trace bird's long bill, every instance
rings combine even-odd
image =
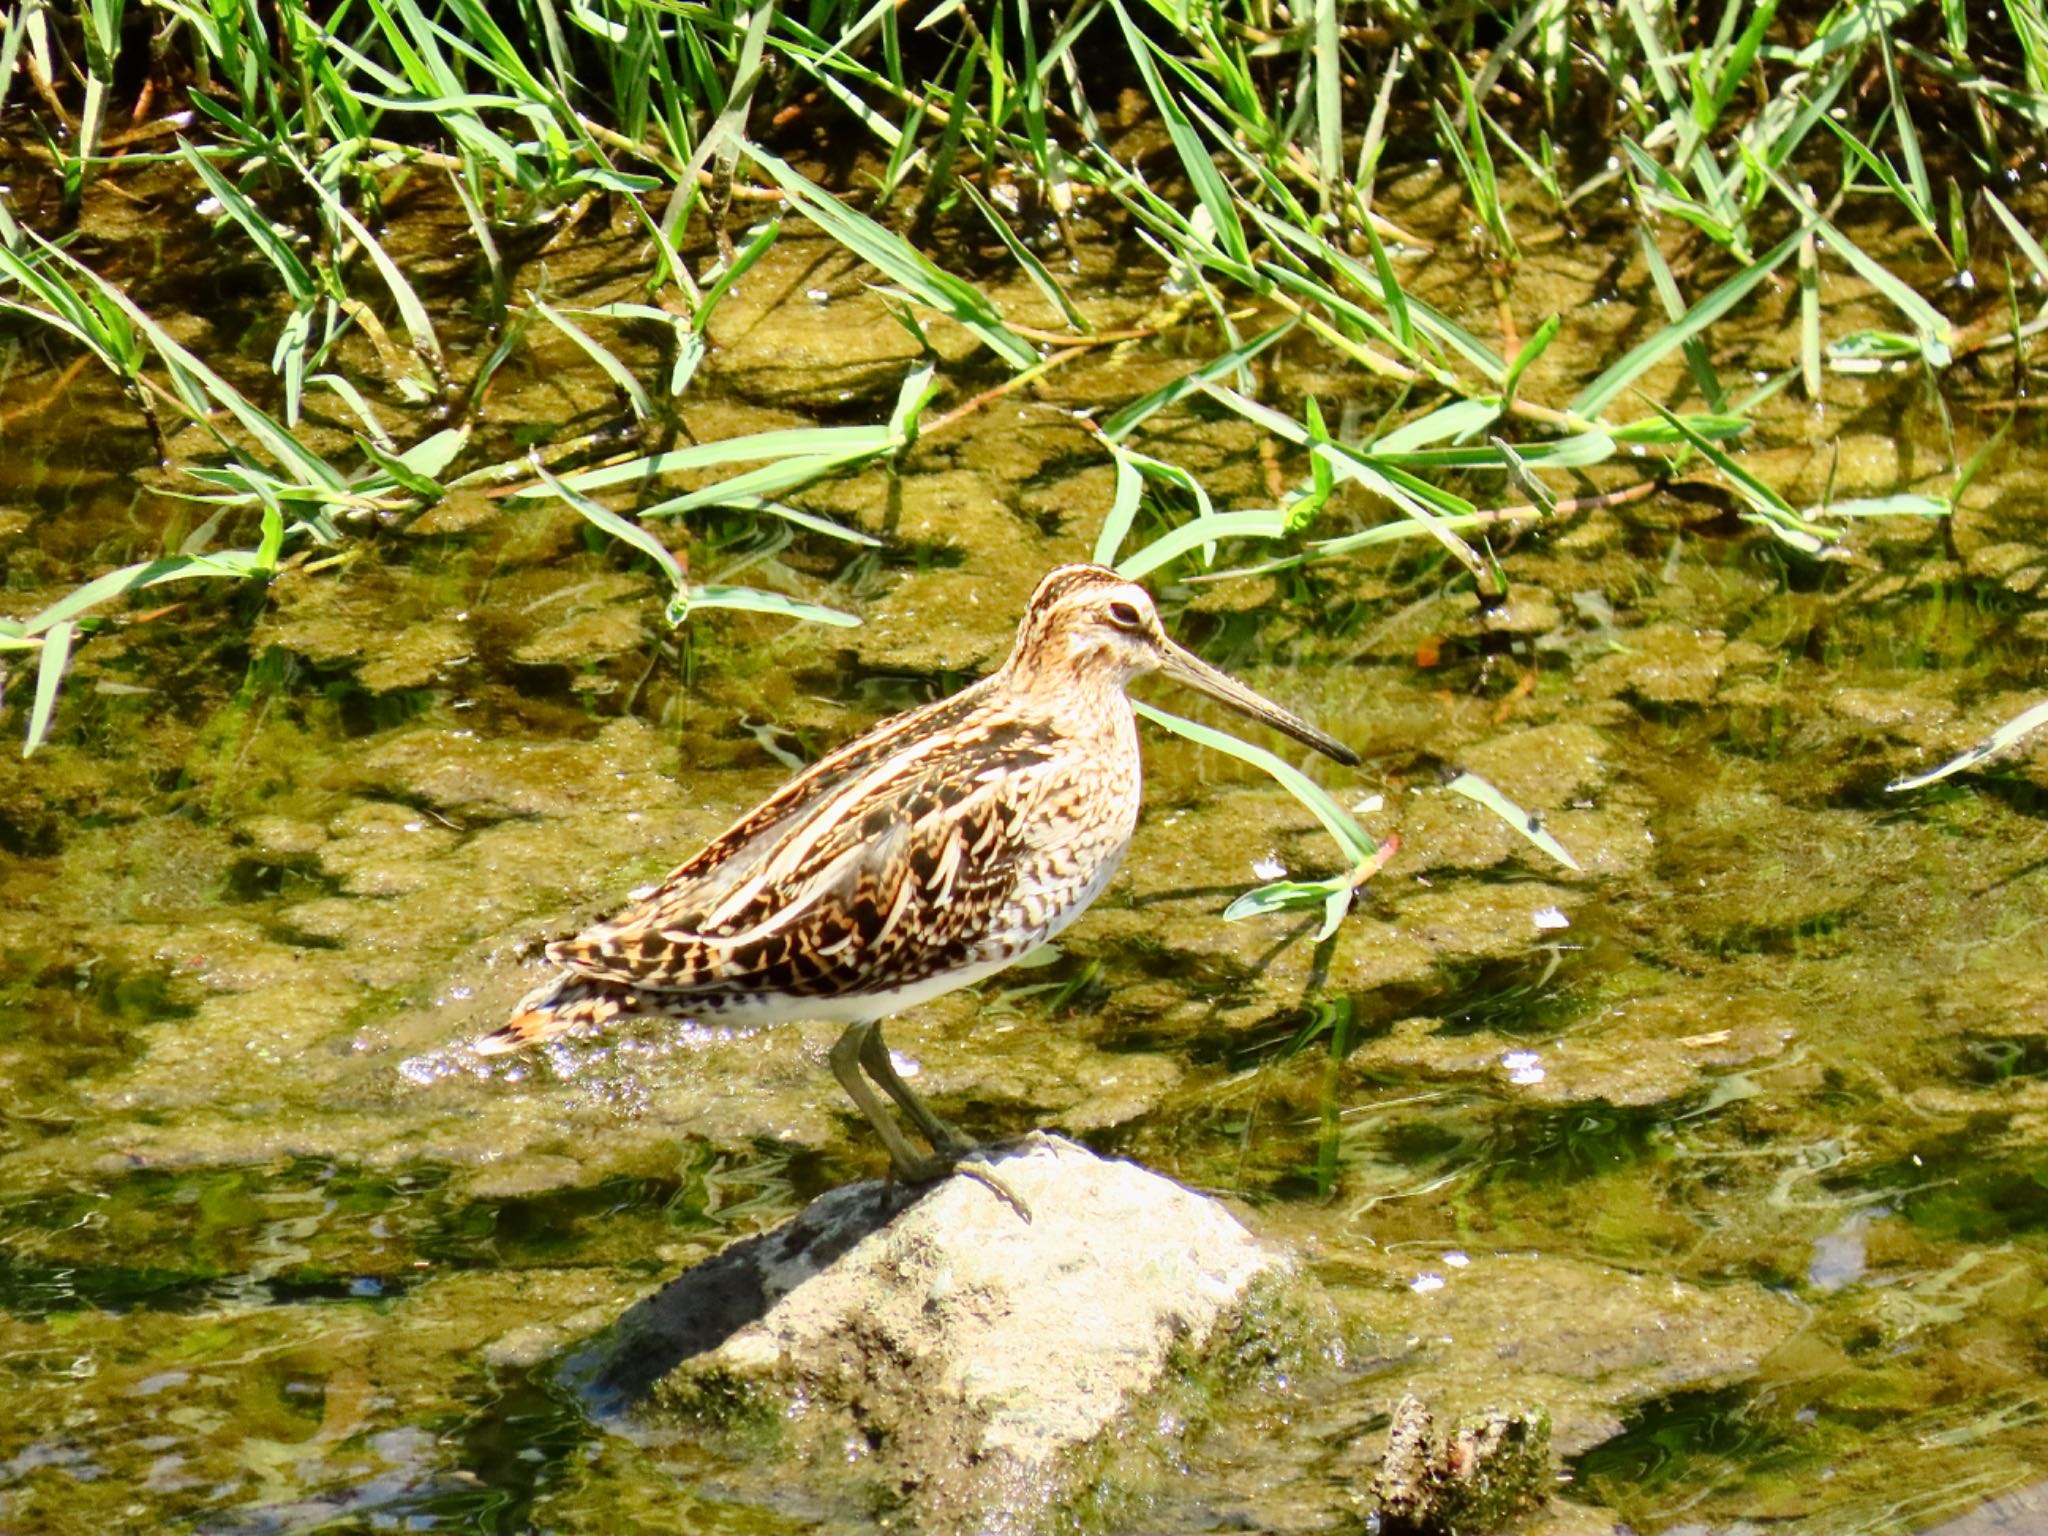
[[[1202,691],[1251,718],[1269,726],[1346,765],[1355,766],[1361,761],[1354,751],[1293,714],[1266,699],[1168,639],[1162,647],[1163,671],[1167,676]]]

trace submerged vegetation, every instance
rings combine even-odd
[[[2048,16],[2039,0],[1500,4],[617,0],[20,0],[0,10],[0,730],[0,914],[0,1184],[0,1523],[38,1529],[358,1529],[810,1528],[781,1477],[604,1434],[528,1369],[663,1276],[776,1219],[859,1169],[798,1030],[574,1040],[523,1078],[477,1075],[448,1049],[518,990],[517,944],[674,859],[851,725],[956,685],[1014,625],[1011,578],[1092,554],[1150,582],[1189,640],[1323,722],[1366,755],[1386,793],[1325,792],[1280,754],[1145,705],[1148,718],[1272,774],[1294,800],[1165,742],[1130,865],[1058,958],[904,1021],[922,1090],[982,1135],[1050,1123],[1256,1203],[1363,1322],[1353,1372],[1195,1446],[1150,1523],[1328,1529],[1389,1400],[1515,1378],[1553,1412],[1582,1494],[1643,1530],[1760,1519],[1890,1536],[2039,1476],[2047,1047],[2039,764],[1963,790],[1924,771],[2010,714],[2047,641],[2032,364],[2048,314]]]

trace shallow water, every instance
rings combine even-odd
[[[1355,1518],[1392,1401],[1548,1407],[1570,1479],[1538,1531],[1913,1531],[2037,1480],[2047,1459],[2048,1099],[2048,759],[2027,759],[1908,796],[1882,786],[1973,742],[2040,689],[2040,431],[2023,412],[1951,522],[1869,521],[1837,562],[1797,562],[1700,491],[1579,516],[1508,549],[1510,616],[1489,642],[1452,570],[1412,551],[1165,593],[1183,639],[1361,748],[1365,772],[1312,771],[1403,850],[1327,944],[1296,917],[1219,920],[1262,865],[1326,874],[1337,854],[1295,801],[1231,760],[1151,738],[1148,811],[1126,868],[1050,964],[938,1002],[890,1030],[940,1111],[980,1136],[1051,1124],[1243,1202],[1260,1231],[1308,1252],[1355,1335],[1347,1367],[1216,1408],[1123,1507],[1133,1528],[1317,1530]],[[1111,474],[1070,408],[1131,397],[1188,366],[1171,342],[1089,356],[877,468],[804,493],[803,504],[888,537],[880,556],[732,522],[697,528],[698,568],[838,603],[866,622],[835,632],[728,614],[662,635],[655,582],[564,513],[459,496],[410,528],[287,572],[266,599],[173,589],[82,648],[51,745],[0,779],[0,1065],[0,1529],[38,1532],[852,1528],[865,1511],[706,1444],[648,1444],[595,1427],[544,1366],[683,1266],[881,1163],[824,1069],[831,1029],[645,1031],[485,1065],[459,1049],[532,980],[523,950],[658,875],[822,747],[990,666],[1039,572],[1089,551]],[[32,453],[4,455],[0,532],[8,612],[175,540],[198,520],[143,473],[148,436],[89,373],[45,399],[62,360],[16,347],[0,404],[34,403]],[[788,235],[727,308],[685,424],[696,437],[883,415],[914,348],[836,252]],[[1794,501],[1947,485],[1946,407],[1965,457],[1986,437],[2003,378],[1961,365],[1933,392],[1910,376],[1834,380],[1825,411],[1779,396],[1753,464]],[[1521,318],[1570,317],[1531,387],[1560,398],[1655,313],[1636,265],[1615,285],[1602,250],[1533,240],[1512,292]],[[588,428],[612,406],[593,370],[541,349],[503,377],[486,409],[493,435]],[[1199,412],[1163,421],[1151,447],[1198,471],[1222,505],[1263,501],[1266,474],[1250,430]],[[1579,860],[1573,875],[1438,786],[1450,767],[1477,770],[1534,812]],[[1269,399],[1385,409],[1327,357],[1297,348],[1267,373]],[[630,242],[596,237],[550,269],[581,301],[627,296],[637,276]],[[1785,295],[1713,337],[1727,375],[1786,364]],[[1111,327],[1145,318],[1159,281],[1091,246],[1090,314]],[[1476,329],[1492,323],[1479,270],[1450,238],[1416,281]],[[1389,194],[1413,228],[1455,228],[1443,187],[1424,177]],[[1831,287],[1829,333],[1882,318],[1866,294]],[[941,332],[958,400],[987,384]],[[1020,319],[1049,323],[1034,295],[997,289]]]

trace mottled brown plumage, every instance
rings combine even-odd
[[[1200,662],[1166,637],[1146,592],[1101,566],[1066,566],[1048,575],[1034,594],[1010,657],[998,671],[960,693],[895,718],[821,759],[630,906],[575,938],[549,944],[546,956],[562,970],[521,1002],[510,1021],[476,1043],[481,1053],[505,1051],[627,1014],[763,1023],[816,1018],[850,1025],[832,1055],[835,1074],[883,1138],[901,1175],[926,1179],[951,1166],[962,1150],[894,1072],[879,1031],[882,1017],[1001,969],[1063,929],[1112,876],[1135,826],[1140,797],[1138,737],[1124,684],[1143,673],[1162,669],[1340,760],[1356,762],[1349,750]],[[917,1157],[860,1076],[862,1068],[907,1113],[940,1156]]]

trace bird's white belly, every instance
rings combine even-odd
[[[678,998],[671,1006],[676,1014],[725,1023],[767,1025],[802,1021],[847,1023],[890,1017],[944,994],[979,981],[1010,966],[1021,952],[1001,955],[890,990],[823,998],[770,993],[705,998],[700,1005]]]

